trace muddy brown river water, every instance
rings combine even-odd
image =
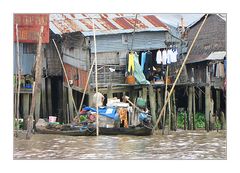
[[[88,159],[86,160],[95,159],[119,159],[123,160],[130,159],[196,159],[227,159],[226,136],[226,131],[218,131],[220,132],[213,131],[208,133],[204,130],[200,131],[186,131],[180,130],[176,132],[170,132],[170,134],[160,135],[155,135],[143,137],[139,136],[103,136],[93,137],[81,136],[77,137],[71,136],[36,134],[32,136],[31,140],[25,140],[24,135],[20,133],[19,137],[14,139],[14,152],[13,159],[35,159],[39,160],[54,159]]]

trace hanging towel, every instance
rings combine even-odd
[[[171,62],[173,63],[177,62],[177,54],[178,56],[177,48],[175,51],[171,50]]]
[[[166,50],[163,50],[162,54],[162,58],[163,62],[162,60],[164,66],[165,64],[166,66],[167,60],[167,54]]]
[[[226,77],[225,76],[224,68],[224,64],[220,63],[219,64],[219,76],[222,78]]]
[[[146,52],[142,52],[141,59],[141,64],[142,72],[144,70],[144,66],[146,59]]]
[[[143,73],[142,69],[140,65],[137,57],[135,55],[134,60],[134,73],[133,73],[137,83],[140,84],[149,84],[149,81],[147,81]]]
[[[132,72],[134,72],[134,54],[132,53],[129,54],[128,63],[128,72],[131,72],[131,68],[132,68]]]
[[[173,51],[169,50],[167,52],[167,57],[166,62],[167,64],[171,64],[171,60],[172,52]]]
[[[151,73],[153,70],[152,54],[152,52],[148,51],[146,54],[146,61],[144,65],[144,74],[146,77],[147,79],[149,75],[149,69]]]
[[[158,50],[156,56],[156,60],[157,64],[162,64],[162,60],[163,62],[162,58],[162,54],[160,50]]]

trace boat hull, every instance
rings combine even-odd
[[[152,135],[152,130],[148,128],[144,127],[125,128],[110,128],[100,127],[99,130],[99,135],[126,135],[143,136],[147,136]],[[72,136],[96,136],[96,129],[88,129],[83,131],[74,129],[75,130],[66,130],[64,131],[62,130],[48,129],[44,127],[38,127],[36,130],[37,133],[44,134],[54,134]]]

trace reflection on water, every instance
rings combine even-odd
[[[25,140],[23,134],[16,138],[14,138],[14,159],[226,159],[226,131],[215,132],[195,131],[176,131],[178,132],[173,132],[169,135],[154,135],[145,137],[135,136],[103,136],[93,137],[82,136],[76,137],[72,136],[50,135],[36,134],[32,136],[31,140]]]

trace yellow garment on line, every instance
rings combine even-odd
[[[129,54],[128,65],[128,72],[130,72],[131,71],[131,67],[132,68],[132,72],[134,72],[134,54],[132,53]]]

